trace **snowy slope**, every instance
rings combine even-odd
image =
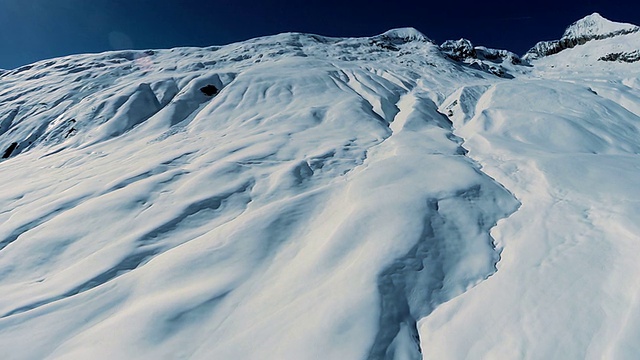
[[[369,38],[343,39],[288,33],[220,47],[86,54],[45,61],[0,74],[0,177],[0,348],[5,359],[486,359],[596,358],[631,359],[639,352],[640,283],[636,282],[640,203],[636,182],[640,174],[640,65],[636,62],[598,60],[612,53],[631,53],[640,47],[637,31],[600,38],[521,64],[512,53],[476,47],[474,58],[452,58],[457,42],[440,47],[415,30],[407,27]]]
[[[421,322],[422,346],[429,358],[474,359],[484,358],[529,359],[635,359],[640,351],[638,319],[640,312],[640,287],[635,275],[640,271],[635,255],[640,250],[638,218],[640,199],[637,182],[640,177],[640,96],[638,64],[608,63],[596,60],[608,51],[638,49],[640,38],[637,33],[612,39],[594,41],[534,62],[532,77],[478,87],[463,87],[443,102],[442,108],[451,110],[457,134],[464,138],[470,156],[483,165],[483,170],[513,192],[523,204],[499,229],[502,257],[495,275],[475,288],[439,308]]]

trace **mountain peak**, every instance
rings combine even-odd
[[[389,39],[399,40],[405,43],[413,41],[432,42],[432,41],[419,31],[412,27],[406,27],[402,28],[398,28],[389,30],[377,36]]]
[[[611,21],[601,16],[599,13],[596,12],[575,22],[568,27],[563,34],[562,39],[573,38],[573,39],[582,38],[594,38],[607,37],[639,31],[639,26],[626,23],[620,23]]]
[[[571,24],[565,31],[560,40],[544,41],[538,43],[524,55],[523,59],[527,60],[531,60],[555,54],[566,49],[581,45],[593,40],[601,40],[634,33],[639,31],[640,27],[631,24],[614,22],[602,17],[599,13],[595,12]]]

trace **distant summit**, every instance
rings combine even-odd
[[[399,50],[398,46],[411,43],[430,43],[435,44],[433,41],[416,29],[411,27],[392,29],[379,35],[371,37],[371,43],[377,46],[388,50],[397,51]]]
[[[603,17],[598,13],[594,13],[571,24],[565,31],[560,40],[544,41],[538,43],[524,55],[523,59],[530,60],[535,59],[555,54],[559,52],[585,43],[592,40],[600,40],[633,33],[638,32],[640,27],[626,23],[619,23],[611,21]]]
[[[619,23],[608,20],[596,12],[577,21],[570,25],[565,31],[561,39],[575,39],[584,38],[597,39],[606,38],[636,32],[640,29],[638,26],[626,23]]]
[[[429,38],[416,29],[412,27],[407,27],[401,28],[392,29],[381,34],[378,36],[384,38],[397,40],[405,43],[413,41],[426,42],[432,42]]]

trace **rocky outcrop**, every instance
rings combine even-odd
[[[464,63],[469,66],[480,70],[488,72],[500,77],[512,78],[501,64],[505,63],[513,65],[521,65],[526,64],[515,54],[505,50],[492,49],[480,46],[475,46],[468,40],[463,38],[458,40],[448,40],[440,45],[440,50],[449,58],[456,61]]]
[[[462,61],[470,59],[476,59],[477,55],[474,47],[472,42],[466,39],[462,38],[458,40],[448,40],[440,45],[440,50],[444,53],[449,57],[457,61]]]
[[[519,56],[512,52],[505,50],[487,48],[482,46],[476,46],[475,49],[478,59],[483,60],[500,63],[505,62],[515,65],[522,65],[527,64]]]
[[[610,62],[614,61],[630,63],[640,61],[640,51],[638,50],[629,52],[625,52],[611,53],[597,59],[600,61],[610,61]]]
[[[9,158],[18,145],[18,143],[17,142],[13,142],[5,151],[2,157],[4,159]]]
[[[523,60],[514,53],[504,50],[493,49],[482,46],[475,46],[468,40],[463,38],[458,40],[448,40],[440,45],[440,50],[450,58],[457,61],[465,61],[476,60],[487,61],[495,63],[500,63],[507,62],[516,65],[523,64]]]

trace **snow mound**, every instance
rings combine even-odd
[[[433,42],[419,31],[412,27],[406,27],[404,28],[399,28],[390,30],[383,33],[378,36],[384,38],[401,43],[405,43],[414,41],[423,42]]]

